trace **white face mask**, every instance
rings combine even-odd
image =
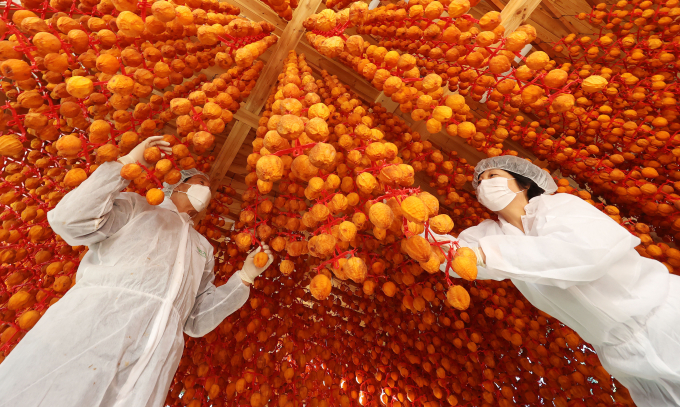
[[[477,190],[477,197],[480,203],[481,203],[491,211],[497,212],[507,207],[514,199],[517,194],[524,191],[514,192],[508,187],[508,178],[499,177],[483,180],[479,184]]]
[[[191,204],[197,212],[201,212],[207,205],[211,198],[211,192],[209,187],[204,185],[192,184],[186,192],[182,191],[175,191],[177,192],[186,194]]]

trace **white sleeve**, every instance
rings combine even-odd
[[[462,240],[470,245],[474,245],[478,244],[479,240],[484,237],[490,235],[503,234],[500,228],[497,223],[498,222],[488,219],[475,226],[470,227],[464,230],[458,235],[458,239]]]
[[[208,254],[209,261],[206,264],[195,302],[191,313],[184,326],[184,332],[191,337],[201,337],[207,334],[217,327],[224,319],[242,307],[249,298],[250,288],[243,283],[238,273],[234,273],[227,283],[217,288],[213,283],[215,277],[213,272],[214,262],[213,252],[211,249]]]
[[[144,197],[134,193],[120,193],[130,183],[119,175],[123,164],[116,162],[106,162],[96,169],[93,174],[76,188],[67,194],[63,198],[47,215],[48,221],[54,232],[58,234],[70,245],[91,245],[102,241],[122,228],[133,216],[137,212],[150,208]]]
[[[563,288],[596,280],[611,270],[610,266],[620,260],[639,243],[639,239],[607,216],[578,198],[566,200],[555,208],[551,208],[536,221],[540,222],[536,229],[539,236],[505,235],[494,235],[481,238],[479,243],[486,257],[487,270],[497,275],[533,283],[556,286]]]

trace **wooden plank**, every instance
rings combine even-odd
[[[229,0],[228,2],[231,4],[239,7],[241,11],[241,16],[242,16],[256,22],[264,20],[275,26],[274,34],[280,37],[287,25],[286,21],[282,19],[270,8],[265,4],[256,0]]]
[[[501,11],[505,8],[505,4],[499,0],[491,0],[488,2],[490,6],[494,7],[496,10],[497,11]]]
[[[360,75],[350,68],[339,62],[325,57],[316,51],[306,40],[301,40],[294,48],[298,54],[306,54],[308,65],[319,72],[324,69],[333,74],[338,75],[338,79],[343,83],[352,87],[355,92],[366,101],[373,102],[380,92],[376,90]],[[267,6],[260,2],[255,0],[229,0],[230,3],[237,6],[241,9],[241,16],[245,17],[253,21],[259,21],[263,20],[275,26],[274,34],[280,37],[287,25],[276,13]],[[274,49],[270,48],[259,58],[264,61],[268,61],[271,57]],[[372,44],[377,44],[376,40],[369,36],[363,36],[365,40]],[[347,36],[356,34],[356,28],[351,28],[345,31]],[[317,10],[325,8],[324,4],[320,4]]]
[[[289,51],[297,46],[305,31],[303,21],[316,11],[321,3],[321,0],[303,0],[295,11],[291,20],[285,26],[277,43],[272,47],[273,51],[261,73],[245,104],[239,111],[244,121],[240,120],[235,124],[221,148],[211,172],[212,187],[216,188],[224,177],[239,151],[249,131],[258,126],[255,119],[263,108],[272,89],[275,85]],[[243,6],[242,10],[252,10],[248,7],[258,7],[255,13],[262,17],[274,20],[268,7],[260,7],[261,2],[251,1],[246,4],[240,2],[239,7]]]
[[[556,16],[560,18],[561,21],[567,21],[577,30],[573,33],[589,34],[593,32],[593,27],[585,21],[580,20],[575,16],[582,12],[589,13],[592,6],[585,0],[545,0],[544,5],[553,11],[553,8]]]
[[[211,188],[214,190],[221,182],[232,163],[248,134],[251,129],[249,125],[238,120],[234,125],[223,145],[210,172]]]
[[[374,103],[378,104],[379,102],[388,112],[392,113],[396,111],[399,107],[399,103],[392,101],[391,97],[385,96],[384,92],[380,92]]]
[[[536,29],[537,35],[536,43],[544,42],[551,46],[555,43],[559,42],[563,36],[570,34],[570,31],[556,21],[553,17],[538,9],[536,9],[527,23],[531,24]]]
[[[538,6],[541,2],[541,0],[510,0],[503,9],[501,13],[501,20],[502,24],[505,28],[505,32],[508,34],[514,32],[518,27],[524,23]]]
[[[252,128],[256,128],[259,127],[259,116],[251,112],[244,107],[245,103],[241,103],[241,107],[234,115],[234,119],[245,123]]]
[[[552,4],[550,0],[547,0],[542,3],[542,6],[546,8],[549,12],[551,14],[555,17],[570,31],[575,34],[578,34],[580,31],[569,22],[556,7]]]
[[[271,90],[275,85],[289,51],[294,50],[301,39],[305,31],[303,24],[304,20],[314,13],[321,3],[321,0],[303,0],[295,11],[291,20],[287,25],[278,41],[273,47],[273,53],[257,81],[256,85],[251,92],[246,103],[245,108],[254,114],[259,114],[267,99]]]
[[[592,8],[596,6],[599,2],[595,0],[585,0],[588,5]],[[591,9],[587,10],[590,11],[590,10]]]

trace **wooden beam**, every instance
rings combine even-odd
[[[559,42],[560,39],[572,32],[562,24],[552,15],[548,9],[541,6],[538,6],[533,12],[527,22],[536,28],[538,37],[537,39],[549,44]]]
[[[527,20],[532,13],[538,6],[541,2],[541,0],[510,0],[505,6],[501,12],[501,20],[502,24],[505,28],[505,32],[509,34],[515,31],[526,20]]]
[[[589,12],[592,6],[585,0],[545,0],[541,6],[547,8],[550,12],[552,14],[565,24],[568,29],[575,33],[588,34],[593,32],[593,27],[586,21],[579,20],[576,16],[581,12]]]
[[[287,25],[286,21],[282,19],[270,8],[262,2],[255,0],[229,0],[229,3],[239,7],[241,11],[241,16],[242,16],[252,21],[258,22],[263,20],[275,26],[274,33],[280,37]]]
[[[533,44],[549,54],[551,57],[560,55],[566,58],[567,54],[565,52],[559,53],[555,52],[550,44],[558,41],[564,36],[570,33],[564,26],[558,23],[556,24],[555,19],[544,12],[541,12],[541,6],[538,6],[532,13],[523,23],[532,25],[536,29],[537,37]],[[481,2],[471,9],[472,14],[479,17],[491,11],[495,11],[504,10],[507,6],[495,0],[494,4],[488,1],[486,2]],[[509,35],[512,32],[506,28],[505,35]],[[585,1],[583,0],[563,0],[566,1]],[[499,45],[498,43],[491,46],[495,47]],[[506,20],[501,23],[505,26]],[[504,6],[499,8],[499,4]],[[551,51],[545,49],[549,47]]]
[[[489,2],[491,6],[495,7],[498,10],[496,11],[501,11],[505,8],[505,4],[504,4],[499,0],[490,0]]]
[[[264,106],[268,97],[277,80],[289,51],[296,48],[305,31],[302,23],[319,8],[322,0],[302,0],[293,15],[291,21],[287,23],[272,24],[280,28],[281,24],[285,25],[278,41],[273,47],[273,51],[261,73],[245,104],[237,113],[244,120],[238,120],[227,137],[217,157],[211,173],[212,188],[216,188],[221,182],[238,153],[249,131],[253,128],[257,128],[257,117]],[[257,17],[252,17],[256,22],[264,17],[272,21],[278,20],[271,15],[272,11],[262,3],[255,1],[244,2],[238,1],[236,5],[240,7],[241,11]]]
[[[354,91],[363,99],[370,102],[374,101],[380,92],[374,88],[359,74],[350,68],[336,60],[327,58],[314,49],[307,41],[303,39],[293,48],[299,54],[305,54],[308,63],[312,68],[319,72],[325,69],[330,73],[338,76],[338,79],[344,84],[351,86]],[[253,0],[229,0],[230,4],[238,6],[241,10],[241,16],[245,17],[253,21],[259,21],[263,20],[275,26],[274,34],[281,37],[286,26],[286,22],[279,17],[276,13],[263,3]],[[272,58],[273,51],[271,48],[260,58],[267,61]],[[356,29],[350,28],[344,32],[347,36],[356,34]],[[372,44],[378,44],[371,36],[363,36],[365,40]],[[326,8],[322,3],[316,10]]]
[[[235,119],[246,124],[250,127],[256,129],[259,125],[259,116],[251,112],[244,107],[245,103],[241,103],[241,107],[234,115],[234,119]]]
[[[301,39],[305,31],[303,23],[306,19],[315,12],[321,3],[321,0],[303,0],[295,11],[291,20],[286,26],[281,35],[278,41],[273,47],[273,52],[270,59],[263,69],[262,72],[250,94],[246,103],[245,108],[252,113],[259,114],[262,108],[265,104],[271,90],[275,85],[289,51],[294,50]]]
[[[579,34],[579,30],[575,28],[549,0],[547,0],[541,4],[549,11],[550,15],[551,14],[555,17],[570,31],[575,34]]]
[[[380,103],[382,107],[384,107],[388,112],[392,113],[396,111],[399,107],[399,103],[395,102],[389,97],[384,94],[384,92],[380,92],[380,93],[376,99],[375,99],[374,103]]]
[[[210,173],[211,185],[211,189],[215,190],[219,186],[242,145],[251,128],[249,125],[241,121],[237,121],[227,137],[218,155]]]

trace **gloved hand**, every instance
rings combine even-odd
[[[157,147],[167,155],[172,155],[172,150],[170,147],[170,143],[163,141],[163,136],[152,136],[141,142],[126,155],[118,159],[119,162],[126,164],[134,163],[138,162],[146,167],[150,167],[150,164],[144,160],[144,151],[150,147]]]
[[[433,232],[431,233],[426,233],[425,235],[430,242],[448,242],[456,240],[453,236],[447,235],[439,235]],[[445,244],[440,246],[445,252],[449,252],[451,245],[449,244]]]
[[[274,259],[270,249],[268,245],[263,245],[262,248],[259,247],[248,255],[244,263],[243,267],[238,273],[242,280],[251,284],[254,283],[254,279],[263,273],[272,263]],[[256,267],[254,263],[254,258],[256,254],[260,252],[263,248],[269,259],[264,267]]]

